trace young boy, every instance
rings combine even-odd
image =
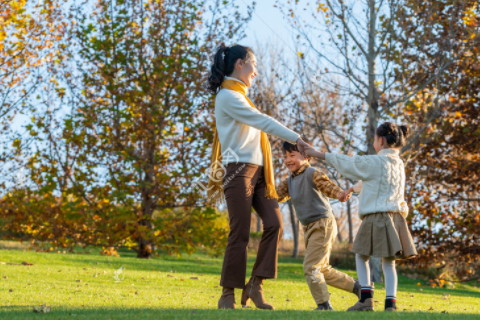
[[[348,200],[351,194],[343,190],[334,183],[322,172],[310,166],[309,159],[304,157],[298,150],[296,146],[285,141],[283,145],[284,153],[284,163],[291,173],[289,177],[281,183],[278,188],[279,202],[291,199],[299,221],[303,224],[305,241],[304,272],[308,286],[314,299],[318,306],[316,310],[333,310],[329,298],[327,284],[353,293],[358,297],[360,292],[360,284],[345,273],[336,270],[329,265],[329,260],[332,248],[337,232],[337,226],[327,197],[333,198],[343,202]]]

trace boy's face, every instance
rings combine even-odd
[[[284,155],[284,163],[290,172],[294,172],[298,170],[303,165],[309,161],[304,157],[303,157],[301,153],[296,151],[286,151]]]

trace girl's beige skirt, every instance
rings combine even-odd
[[[382,257],[394,257],[400,259],[411,258],[417,254],[414,243],[405,219],[400,213],[392,212],[379,212],[364,216],[360,227],[354,241],[352,251],[360,255]]]

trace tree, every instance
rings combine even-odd
[[[412,1],[389,0],[341,1],[326,1],[316,1],[310,5],[300,1],[288,2],[289,6],[283,5],[284,12],[290,16],[292,24],[305,44],[305,49],[299,52],[304,59],[305,70],[309,70],[312,79],[323,77],[323,88],[335,86],[355,105],[341,108],[342,112],[350,112],[350,119],[366,118],[365,143],[368,147],[366,153],[373,153],[373,136],[379,120],[395,118],[395,122],[404,118],[402,105],[420,92],[437,84],[448,71],[451,66],[452,57],[459,48],[456,44],[458,39],[457,24],[462,21],[460,12],[471,7],[471,2],[449,1],[431,1],[413,5]],[[306,25],[303,21],[312,21],[298,16],[303,6],[309,8],[314,18],[319,15],[324,19],[318,25]],[[441,11],[448,7],[457,8],[457,15]],[[429,115],[432,119],[441,114],[439,107]],[[438,22],[443,25],[441,38],[436,30]],[[417,129],[413,135],[417,137],[423,132]],[[321,62],[316,63],[310,56]],[[416,67],[420,72],[412,72]],[[358,122],[352,128],[358,128]]]
[[[409,91],[432,74],[440,74],[403,107],[407,119],[416,129],[405,150],[409,180],[407,194],[412,207],[412,227],[420,249],[420,254],[415,263],[425,267],[436,264],[442,271],[437,275],[444,279],[456,278],[462,280],[478,277],[480,248],[480,240],[478,233],[480,226],[480,210],[477,187],[480,169],[478,140],[479,136],[479,102],[477,93],[480,86],[479,10],[477,1],[431,1],[427,2],[405,1],[396,19],[398,33],[396,41],[400,44],[390,56],[398,58],[394,61],[398,66],[398,72],[412,75],[401,84]],[[442,72],[437,72],[440,65],[446,66]],[[446,51],[450,53],[447,57],[439,53]],[[405,79],[398,75],[397,79]]]
[[[0,2],[0,119],[7,122],[12,120],[16,112],[25,107],[25,101],[39,85],[43,81],[41,70],[44,65],[54,59],[58,49],[54,44],[64,38],[66,22],[62,20],[59,14],[59,2],[54,0],[44,0],[31,3],[26,0],[12,0]]]
[[[57,203],[62,209],[58,214],[67,214],[64,209],[72,207],[85,208],[83,212],[95,237],[82,240],[87,244],[110,246],[137,244],[138,257],[149,257],[156,248],[164,248],[171,252],[194,251],[200,243],[215,248],[221,247],[226,238],[225,226],[219,220],[218,213],[212,209],[198,206],[200,195],[193,183],[206,169],[208,148],[212,137],[210,109],[211,100],[204,87],[210,57],[216,44],[227,38],[242,38],[244,22],[249,19],[252,8],[248,8],[246,14],[239,12],[238,6],[226,1],[187,1],[181,0],[159,1],[114,1],[98,0],[64,6],[64,13],[70,22],[67,40],[62,43],[61,59],[48,70],[53,79],[38,96],[36,104],[41,105],[28,125],[32,142],[20,141],[17,154],[28,157],[29,176],[32,182],[33,199],[48,192],[51,203]],[[21,201],[25,194],[19,191],[7,197],[5,201]],[[51,223],[51,218],[46,211],[43,216]]]

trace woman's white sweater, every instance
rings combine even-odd
[[[243,162],[263,166],[263,156],[260,141],[261,131],[274,135],[295,144],[300,136],[271,117],[250,106],[244,95],[238,92],[223,88],[217,94],[215,102],[215,109],[216,125],[222,153],[222,163],[225,165],[232,162]],[[224,77],[227,79],[238,81],[238,79],[230,77]]]
[[[391,211],[389,212],[398,212],[405,216],[408,214],[408,207],[404,199],[405,181],[405,175],[404,162],[399,158],[399,149],[387,148],[380,151],[377,155],[355,156],[351,157],[346,155],[330,153],[326,153],[325,157],[326,161],[337,169],[340,173],[348,178],[356,180],[360,180],[364,183],[358,184],[353,188],[357,191],[361,189],[359,197],[359,215],[362,217],[371,213]]]

